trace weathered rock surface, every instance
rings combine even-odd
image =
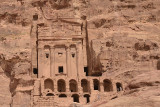
[[[92,106],[97,105],[94,107],[143,107],[141,106],[148,107],[158,107],[160,103],[160,93],[159,88],[160,90],[160,86],[159,81],[160,83],[159,75],[160,75],[159,71],[149,71],[151,72],[144,73],[139,75],[135,77],[129,81],[128,86],[126,86],[126,91],[122,93],[115,95],[118,96],[114,98],[109,101],[103,101],[99,103],[96,103]]]
[[[30,34],[32,19],[34,14],[39,12],[41,14],[40,19],[44,15],[41,11],[41,7],[44,7],[44,12],[48,12],[47,8],[52,7],[56,15],[58,10],[62,11],[62,15],[68,14],[77,16],[81,14],[87,15],[88,25],[88,31],[89,39],[92,45],[92,67],[94,75],[101,73],[114,79],[122,80],[125,84],[124,86],[125,92],[115,95],[113,99],[109,99],[106,101],[98,101],[93,104],[89,104],[88,106],[98,105],[95,107],[143,107],[141,106],[150,107],[159,107],[160,103],[160,80],[159,78],[160,74],[158,70],[160,70],[160,52],[159,48],[160,34],[160,1],[156,0],[85,0],[80,0],[81,4],[74,4],[76,10],[69,10],[71,0],[63,0],[60,2],[54,2],[54,0],[46,1],[48,0],[1,0],[0,9],[0,105],[3,107],[9,107],[10,105],[14,107],[20,107],[22,106],[29,107],[31,91],[33,88],[33,81],[30,76],[30,59],[31,55],[30,44]]]
[[[1,87],[0,90],[0,105],[4,107],[10,107],[11,101],[12,100],[9,86],[10,82],[10,79],[8,78],[7,77],[4,73],[3,69],[0,67],[0,79],[1,77],[0,82]]]

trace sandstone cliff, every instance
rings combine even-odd
[[[118,79],[124,82],[124,86],[125,92],[116,94],[104,101],[100,99],[92,103],[87,106],[104,107],[159,107],[160,103],[160,81],[159,77],[160,63],[160,43],[159,45],[160,37],[160,1],[156,0],[81,0],[80,4],[74,4],[78,7],[73,10],[69,10],[70,2],[63,2],[60,4],[54,4],[45,0],[1,0],[0,9],[0,105],[3,107],[19,107],[23,106],[28,107],[30,106],[30,96],[34,81],[30,76],[31,52],[30,45],[30,33],[33,15],[36,13],[41,13],[43,18],[41,7],[46,7],[46,11],[49,2],[54,8],[55,14],[57,10],[61,10],[64,14],[68,14],[69,11],[71,15],[79,16],[77,15],[82,14],[87,15],[88,27],[88,33],[92,55],[92,61],[91,59],[93,74],[96,75],[100,73],[114,79]]]

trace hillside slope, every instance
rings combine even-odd
[[[101,72],[109,78],[121,80],[123,83],[124,92],[116,94],[110,99],[104,97],[104,101],[99,100],[91,103],[85,106],[98,107],[159,107],[160,103],[160,78],[159,80],[160,72],[160,24],[160,0],[78,0],[84,5],[78,5],[78,10],[69,10],[71,14],[80,15],[78,14],[87,15],[89,40],[92,48],[92,57],[93,73]],[[30,33],[33,15],[36,13],[41,13],[39,6],[46,7],[48,0],[1,0],[0,9],[0,78],[1,85],[0,86],[0,105],[7,107],[11,106],[16,107],[22,106],[29,107],[30,103],[30,92],[33,88],[33,84],[34,80],[30,77],[31,52],[30,45]],[[57,9],[61,9],[64,13],[62,14],[68,14],[68,4],[64,4],[65,8],[59,7],[53,9],[55,13]]]

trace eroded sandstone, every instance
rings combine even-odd
[[[0,77],[1,84],[0,91],[0,105],[6,107],[12,106],[13,107],[18,107],[22,106],[29,107],[34,105],[38,98],[34,98],[33,95],[41,96],[45,96],[49,93],[44,90],[40,90],[43,86],[39,87],[49,76],[56,85],[59,79],[65,79],[59,82],[62,83],[66,82],[66,92],[62,93],[60,91],[61,89],[51,87],[47,87],[55,90],[48,90],[56,96],[54,99],[45,97],[39,99],[40,102],[45,101],[49,104],[56,106],[80,106],[113,107],[120,107],[124,106],[129,107],[139,106],[154,107],[159,107],[159,79],[158,79],[160,67],[159,42],[159,36],[160,32],[159,28],[160,14],[159,6],[160,2],[156,0],[86,0],[19,0],[1,0],[0,9]],[[73,32],[82,36],[81,38],[86,38],[86,43],[82,44],[83,49],[86,49],[86,53],[80,60],[84,59],[85,67],[89,69],[89,73],[86,80],[90,82],[89,89],[89,93],[84,94],[83,86],[81,86],[81,81],[76,79],[79,76],[75,76],[74,72],[70,74],[66,73],[64,74],[74,75],[69,78],[60,78],[57,73],[56,77],[45,72],[50,69],[50,67],[47,61],[42,59],[42,65],[40,70],[45,73],[39,76],[34,75],[33,69],[37,66],[33,59],[35,58],[33,50],[36,45],[36,38],[31,38],[38,30],[38,35],[41,35],[42,39],[52,39],[48,37],[52,34],[57,35],[56,39],[61,39],[71,35]],[[72,98],[73,92],[71,92],[69,82],[71,79],[75,79],[76,81],[71,81],[72,86],[76,86],[77,81],[79,99],[80,104],[74,103]],[[53,47],[54,42],[39,42],[39,44],[46,45],[45,48],[46,57],[51,54],[47,54]],[[85,27],[83,30],[88,30],[84,33],[79,33],[82,29],[75,28],[74,30],[68,30],[72,28],[67,26],[71,24],[81,26],[82,22]],[[104,86],[105,79],[109,79],[112,83],[113,88],[113,92],[104,87],[111,87],[108,85]],[[73,71],[77,69],[74,64],[71,64],[71,70],[68,70],[64,62],[63,69],[65,71]],[[121,83],[123,91],[117,93],[116,83]],[[72,50],[72,56],[77,58],[76,47]],[[99,80],[100,86],[96,92],[93,85],[97,86]],[[53,18],[55,20],[59,19],[59,23],[52,23]],[[86,73],[82,72],[79,77],[85,77]],[[60,93],[62,94],[61,97],[68,96],[62,100],[59,97]],[[88,95],[90,95],[90,103],[87,103]],[[87,27],[85,24],[82,20],[87,20]],[[64,52],[69,52],[64,49],[59,55]],[[76,18],[73,20],[62,18]],[[73,97],[77,97],[77,93],[75,92]],[[65,26],[63,29],[57,25]],[[39,30],[34,26],[38,25]],[[60,44],[66,44],[64,41]],[[83,71],[83,65],[80,70]],[[34,93],[33,90],[39,90]],[[60,23],[68,23],[65,25]],[[70,47],[69,43],[66,47]],[[82,81],[85,85],[85,80]],[[80,102],[86,102],[83,104]],[[69,41],[70,43],[74,41]],[[64,103],[59,103],[61,101]]]

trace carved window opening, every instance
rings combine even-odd
[[[104,92],[108,92],[113,91],[113,89],[112,82],[110,80],[106,79],[103,81],[104,91]]]
[[[86,74],[86,76],[89,76],[88,71],[88,67],[84,67],[84,71]]]
[[[100,91],[100,84],[98,80],[96,79],[93,80],[94,86],[94,90],[96,90]]]
[[[49,58],[49,53],[46,53],[46,58]]]
[[[86,94],[84,96],[86,99],[86,103],[89,103],[90,101],[90,95]]]
[[[63,73],[63,66],[59,66],[58,69],[59,73]]]
[[[79,95],[75,94],[71,96],[73,97],[73,102],[78,102],[79,104]]]
[[[75,56],[75,54],[72,54],[73,59]]]
[[[73,92],[78,92],[78,86],[76,81],[75,80],[71,80],[69,81],[70,91]]]
[[[58,55],[60,57],[64,54],[59,52]]]
[[[66,86],[65,81],[61,79],[62,80],[58,80],[58,91],[61,92],[65,92],[66,90]]]
[[[45,57],[48,58],[49,58],[50,48],[50,46],[49,45],[45,45],[44,47]]]
[[[81,79],[81,87],[83,88],[83,92],[89,92],[89,84],[87,80],[83,79],[82,81]]]
[[[38,74],[38,69],[37,68],[33,68],[33,72],[34,74]]]
[[[123,90],[122,85],[122,84],[118,82],[117,84],[116,82],[117,92],[118,92]]]

